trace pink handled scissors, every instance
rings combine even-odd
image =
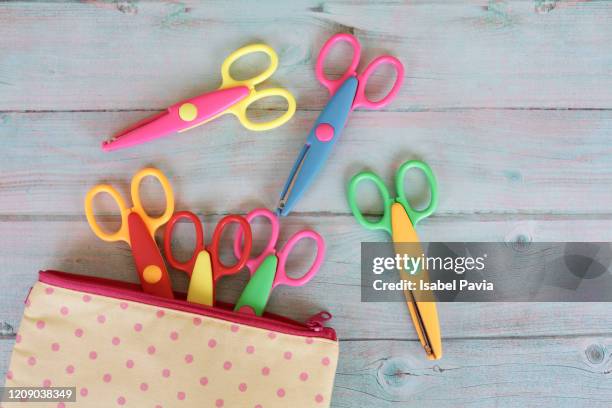
[[[380,56],[372,61],[359,76],[356,71],[361,55],[361,47],[357,39],[349,34],[336,34],[327,41],[321,50],[317,60],[315,70],[317,79],[329,90],[331,98],[317,119],[309,134],[305,143],[297,158],[281,193],[277,210],[277,214],[284,216],[288,215],[322,168],[332,149],[339,138],[348,118],[350,112],[359,107],[370,109],[381,109],[394,99],[403,83],[404,69],[400,61],[392,56]],[[340,42],[347,42],[353,50],[352,60],[349,66],[340,79],[333,80],[326,77],[323,68],[326,59],[334,45]],[[388,94],[381,99],[376,101],[369,100],[365,93],[368,81],[373,73],[382,65],[391,65],[396,73],[395,82]]]
[[[275,214],[266,209],[254,209],[245,218],[250,224],[257,216],[267,219],[271,225],[271,233],[267,245],[259,255],[246,261],[246,265],[250,272],[251,277],[235,306],[235,311],[262,315],[264,311],[272,290],[279,285],[284,285],[296,287],[306,285],[320,269],[325,253],[325,244],[323,238],[317,233],[311,230],[303,230],[296,233],[290,238],[281,250],[276,249],[279,236],[279,221]],[[314,240],[317,248],[316,257],[307,272],[299,278],[288,277],[285,266],[289,255],[297,243],[303,239],[310,239]],[[234,246],[234,252],[237,257],[241,257],[242,230],[238,230],[235,235]]]

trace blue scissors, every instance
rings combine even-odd
[[[317,119],[308,136],[305,144],[299,154],[282,191],[276,213],[281,216],[287,216],[321,169],[344,128],[350,112],[359,107],[375,110],[384,107],[394,99],[403,83],[404,67],[398,59],[387,55],[378,57],[367,66],[361,75],[357,75],[356,70],[360,60],[361,52],[361,46],[357,39],[349,34],[342,33],[334,35],[325,43],[317,59],[315,70],[317,79],[329,90],[331,98]],[[325,76],[323,68],[325,59],[334,45],[342,41],[347,42],[353,50],[353,55],[351,63],[341,78],[336,80],[329,79]],[[378,67],[389,64],[396,70],[395,83],[387,95],[378,101],[371,101],[365,96],[365,91],[368,80]]]

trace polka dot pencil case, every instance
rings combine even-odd
[[[303,324],[270,314],[261,317],[233,312],[229,306],[205,307],[177,299],[166,299],[147,294],[136,284],[44,270],[30,292],[13,352],[6,382],[6,387],[76,387],[76,402],[0,402],[2,408],[31,406],[38,407],[149,407],[153,408],[186,407],[329,407],[338,355],[338,344],[334,330],[323,325],[330,315],[324,311]]]

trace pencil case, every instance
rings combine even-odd
[[[76,402],[31,403],[36,407],[241,407],[328,407],[330,402],[339,349],[335,331],[324,324],[332,315],[322,311],[303,324],[267,312],[261,317],[232,311],[232,305],[203,306],[187,302],[184,294],[177,294],[175,299],[166,299],[144,293],[139,285],[125,282],[53,271],[41,271],[27,298],[24,313],[13,351],[6,383],[6,387],[75,387]],[[2,407],[24,407],[23,403],[3,402]]]

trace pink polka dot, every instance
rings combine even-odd
[[[313,338],[309,337],[307,337],[305,341],[307,345],[308,344],[313,344],[314,341]]]
[[[8,380],[12,380],[13,379],[13,375],[12,371],[9,370],[6,375],[6,377]]]
[[[53,294],[54,290],[53,288],[49,287],[48,286],[45,290],[45,292],[48,296],[49,295]]]
[[[273,339],[277,338],[276,337],[276,333],[272,332],[269,332],[268,334],[268,338]]]
[[[219,408],[219,407],[223,407],[224,405],[224,400],[222,399],[217,399],[215,403],[215,406]]]
[[[324,399],[322,395],[321,394],[317,394],[315,397],[315,401],[318,403],[322,403]]]
[[[130,359],[129,358],[126,362],[126,367],[131,369],[132,368],[134,367],[134,361]]]
[[[249,354],[253,354],[255,350],[255,347],[251,345],[250,345],[246,347],[246,352]]]
[[[82,300],[87,303],[91,301],[91,299],[92,299],[90,295],[83,295]]]
[[[141,331],[143,327],[142,324],[138,323],[136,323],[133,328],[136,332],[140,332]]]
[[[27,361],[28,365],[33,366],[35,365],[37,361],[35,357],[31,356],[32,357],[29,357]]]
[[[80,389],[80,394],[82,397],[86,397],[88,394],[88,389],[85,387],[84,387]]]
[[[15,341],[17,344],[21,343],[22,339],[22,338],[21,334],[17,334],[15,340]]]
[[[72,365],[68,365],[66,368],[66,372],[69,374],[73,374],[75,370],[74,366]]]
[[[69,310],[68,307],[63,306],[62,308],[61,306],[60,313],[64,316],[65,316],[69,314]]]
[[[238,332],[239,330],[239,326],[234,324],[232,325],[231,326],[231,331],[234,332]]]
[[[208,384],[208,378],[206,377],[201,377],[199,381],[202,386],[204,386]]]
[[[225,361],[223,365],[223,368],[226,370],[230,370],[232,366],[232,363],[229,361]]]
[[[309,377],[307,372],[302,372],[299,377],[301,381],[307,381]]]
[[[245,392],[247,389],[247,384],[245,383],[240,383],[238,388],[241,392]]]
[[[148,388],[148,384],[143,382],[143,383],[140,384],[140,390],[143,391],[147,391],[149,387]]]
[[[156,312],[156,316],[159,318],[160,318],[164,317],[165,313],[163,310],[159,310]]]
[[[112,344],[116,346],[120,344],[121,341],[120,338],[116,337],[113,337],[112,342]]]
[[[128,303],[124,302],[121,302],[120,304],[120,308],[125,310],[126,309],[128,308]]]
[[[125,405],[126,401],[126,399],[122,396],[121,396],[117,398],[117,401],[118,405],[122,405],[121,406]]]
[[[152,346],[152,345],[147,348],[147,352],[150,356],[151,355],[155,354],[156,350],[155,346]]]
[[[284,389],[283,388],[279,388],[277,391],[277,396],[281,398],[283,398],[285,395],[286,394]]]
[[[60,401],[57,405],[57,408],[65,408],[65,403],[61,402]]]
[[[177,393],[177,399],[180,400],[184,400],[186,396],[185,392],[180,391],[180,392]]]
[[[258,404],[253,407],[255,408],[262,408],[264,407],[260,404]]]
[[[193,318],[193,324],[196,326],[200,326],[202,322],[202,319],[198,317],[194,317],[196,318]]]
[[[289,351],[288,351],[284,353],[284,357],[286,360],[290,360],[292,357],[292,353]]]
[[[37,320],[36,327],[41,330],[45,328],[45,322],[41,320],[39,320],[38,322]]]
[[[102,324],[106,322],[106,316],[104,315],[98,315],[97,318],[98,323]]]
[[[74,335],[79,338],[83,336],[83,332],[84,333],[82,329],[79,328],[75,330]]]
[[[89,357],[92,361],[93,360],[97,359],[98,355],[96,351],[92,351],[89,353]]]
[[[51,350],[55,352],[59,351],[60,347],[59,343],[53,343],[51,346]]]
[[[214,348],[215,347],[217,343],[215,339],[210,339],[208,342],[208,346],[211,348]]]
[[[171,373],[171,372],[168,368],[162,370],[162,376],[166,378],[170,377]]]
[[[328,357],[324,357],[321,361],[321,362],[324,366],[328,366],[330,363],[330,359]]]
[[[263,367],[261,371],[262,375],[267,376],[268,376],[270,372],[270,368],[266,366],[267,367]]]
[[[107,383],[111,382],[112,378],[112,377],[109,373],[105,373],[103,377],[103,381]]]
[[[188,364],[192,363],[194,358],[193,359],[193,355],[189,354],[186,354],[184,358],[185,362]]]
[[[170,333],[170,339],[174,341],[178,340],[179,334],[175,331],[174,331]]]
[[[43,387],[47,388],[51,386],[51,380],[47,379],[45,379],[42,384]]]

